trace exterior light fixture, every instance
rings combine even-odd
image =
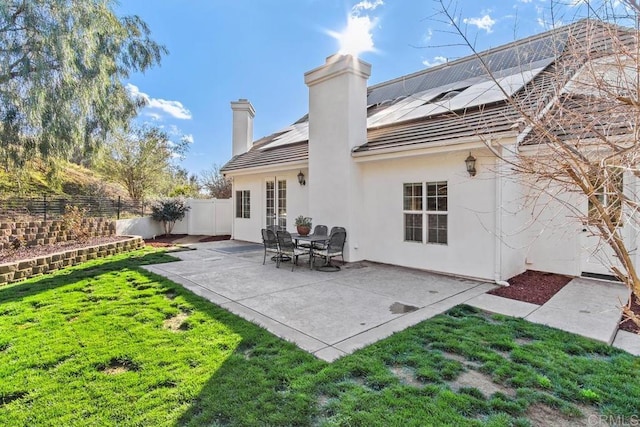
[[[301,186],[303,186],[306,184],[305,177],[304,173],[301,170],[297,175],[298,181]]]
[[[472,177],[476,175],[476,170],[475,166],[476,162],[476,158],[471,155],[469,152],[469,156],[465,159],[466,169],[470,176]]]

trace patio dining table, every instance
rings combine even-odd
[[[310,243],[310,259],[309,261],[311,266],[311,260],[313,257],[313,253],[316,243],[324,243],[329,242],[330,236],[326,235],[315,235],[311,234],[307,235],[301,235],[297,233],[292,233],[291,235],[292,239],[296,242],[296,245],[298,245],[299,241],[305,241]]]

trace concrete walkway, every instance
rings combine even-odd
[[[619,307],[628,300],[629,292],[627,288],[620,283],[583,278],[575,278],[542,306],[513,300],[488,294],[481,295],[469,301],[468,304],[487,311],[523,318],[534,323],[542,324],[611,344],[636,355],[640,355],[640,335],[617,330],[621,317],[621,311]]]
[[[594,290],[593,299],[573,316],[566,316],[566,310],[559,311],[576,296],[570,293],[564,296],[559,293],[542,307],[485,294],[496,285],[399,267],[365,262],[349,264],[337,272],[311,271],[303,261],[292,273],[290,263],[284,263],[279,270],[268,257],[266,264],[262,265],[263,254],[261,245],[234,241],[189,244],[197,250],[172,253],[182,261],[145,267],[150,271],[164,276],[238,315],[263,327],[272,333],[327,361],[331,361],[463,303],[490,311],[519,317],[578,333],[591,331],[596,328],[587,327],[577,330],[570,329],[587,319],[593,319],[595,323],[606,323],[600,328],[603,334],[593,338],[609,342],[606,333],[612,334],[614,313],[619,317],[619,310],[608,306],[605,310],[599,303],[620,296],[620,292],[609,293],[610,284],[580,278],[577,285]],[[632,350],[637,343],[640,355],[640,336],[631,336],[623,339]],[[575,291],[580,295],[590,294],[578,287]],[[573,289],[573,282],[564,288]],[[606,292],[605,298],[597,292]]]

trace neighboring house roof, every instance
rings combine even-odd
[[[558,89],[544,71],[554,67],[572,41],[585,37],[590,21],[583,20],[576,23],[518,41],[481,53],[479,58],[473,55],[445,64],[371,86],[367,95],[367,143],[353,150],[358,153],[373,152],[386,149],[410,149],[427,147],[431,144],[482,134],[489,135],[513,133],[520,115],[513,103],[507,102],[507,97],[514,97],[536,109],[548,101],[551,93]],[[250,151],[233,158],[222,168],[223,173],[261,166],[285,165],[308,160],[308,116],[304,116],[289,127],[255,142]],[[602,45],[588,47],[602,49]]]

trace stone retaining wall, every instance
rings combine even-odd
[[[135,236],[122,241],[109,243],[61,252],[27,260],[22,260],[8,263],[0,264],[0,285],[14,282],[42,274],[52,272],[65,267],[70,266],[90,260],[116,254],[133,250],[144,247],[144,242],[140,236]]]
[[[21,239],[20,245],[31,246],[42,245],[68,241],[73,239],[72,233],[66,229],[62,220],[52,220],[44,221],[40,221],[8,222],[0,222],[0,249],[8,249],[13,246],[16,239]],[[88,232],[89,237],[94,237],[111,236],[116,234],[116,221],[105,218],[84,218],[82,227]]]

